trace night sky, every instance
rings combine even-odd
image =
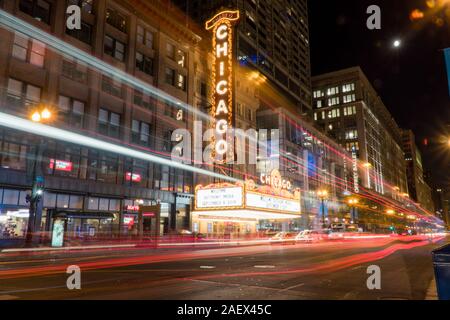
[[[450,129],[445,125],[450,125],[450,99],[448,91],[444,57],[441,49],[450,47],[450,3],[447,15],[444,9],[433,13],[426,5],[426,0],[309,0],[312,65],[312,74],[315,75],[348,67],[359,65],[375,88],[400,127],[412,129],[415,133],[417,142],[422,152],[425,163],[425,169],[429,169],[436,185],[450,187],[450,151],[441,140],[446,129],[450,135]],[[366,12],[368,6],[373,4],[380,5],[382,12],[382,29],[373,31],[366,28],[366,21],[369,16]],[[421,10],[426,16],[417,22],[410,19],[410,13],[416,8]],[[392,43],[397,38],[403,42],[401,48],[394,49]],[[428,146],[424,146],[424,138],[429,140]]]

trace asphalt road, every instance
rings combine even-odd
[[[431,250],[450,241],[448,237],[432,244],[427,240],[404,238],[394,240],[370,240],[294,245],[270,245],[197,248],[187,247],[159,249],[117,250],[101,250],[85,252],[22,254],[0,254],[0,300],[31,299],[224,299],[230,300],[249,299],[417,299],[426,299],[434,277],[431,259]],[[69,290],[66,286],[67,275],[64,270],[70,265],[79,265],[81,269],[81,290]],[[367,267],[371,265],[378,265],[381,270],[381,290],[368,290],[366,283],[368,276]]]

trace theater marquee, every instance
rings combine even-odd
[[[232,146],[233,141],[229,141],[226,134],[228,129],[232,129],[233,123],[233,93],[232,89],[233,75],[233,22],[239,20],[239,11],[223,11],[214,16],[213,18],[206,22],[206,30],[212,30],[212,40],[214,56],[212,70],[212,80],[214,85],[214,89],[212,98],[213,106],[211,111],[211,115],[213,119],[212,124],[215,134],[213,142],[213,157],[217,160],[223,160],[227,152],[233,153]]]

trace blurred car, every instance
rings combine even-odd
[[[345,234],[344,233],[344,232],[337,231],[333,231],[328,234],[328,239],[331,240],[339,240],[344,239]]]
[[[298,242],[313,242],[320,241],[326,238],[327,234],[326,233],[319,230],[305,230],[299,233],[298,233],[295,239]]]
[[[296,234],[295,233],[287,232],[278,232],[277,234],[270,238],[270,243],[272,244],[276,243],[285,244],[289,243],[294,244],[296,243],[296,239],[295,238]]]

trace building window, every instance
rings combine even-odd
[[[151,76],[153,76],[153,59],[142,54],[138,52],[136,54],[136,68],[141,71]]]
[[[337,105],[341,102],[340,101],[339,97],[332,97],[334,98],[329,98],[328,101],[328,106],[332,106]]]
[[[37,20],[48,24],[50,23],[51,9],[51,5],[48,1],[42,0],[20,0],[19,9],[23,12],[31,16]]]
[[[119,98],[122,98],[122,86],[120,81],[118,80],[103,76],[102,79],[102,89],[103,91]]]
[[[347,107],[344,107],[344,116],[348,116],[356,114],[356,106],[351,106]]]
[[[350,103],[356,101],[356,97],[355,94],[349,94],[351,95],[347,95],[343,96],[343,103]]]
[[[177,80],[177,88],[182,90],[185,91],[186,91],[186,76],[179,74],[178,73]]]
[[[141,91],[137,90],[135,90],[134,93],[134,98],[133,100],[134,104],[147,109],[151,111],[154,111],[155,109],[156,103],[154,99],[148,95],[143,94]]]
[[[353,83],[349,83],[351,84],[346,84],[342,86],[342,92],[344,93],[351,92],[355,90],[355,84]]]
[[[200,89],[199,92],[201,96],[205,98],[206,96],[207,98],[207,86],[206,82],[202,81],[200,81],[199,88]]]
[[[149,171],[148,173],[148,162],[141,160],[127,158],[125,162],[125,172],[124,183],[127,185],[134,185],[143,187],[147,187]]]
[[[175,46],[169,43],[167,43],[166,46],[166,56],[169,58],[174,60],[175,58]]]
[[[335,109],[328,111],[328,118],[331,119],[335,118],[340,117],[340,110],[338,109]]]
[[[83,102],[64,96],[59,96],[59,104],[58,102],[59,110],[59,115],[62,121],[68,125],[73,126],[78,128],[82,128],[83,124],[85,105]]]
[[[8,82],[7,95],[7,108],[17,111],[21,114],[29,111],[22,107],[30,107],[36,105],[40,102],[41,98],[41,88],[10,78]]]
[[[34,39],[31,39],[27,36],[23,34],[16,32],[15,34],[12,55],[16,58],[20,60],[25,61],[34,65],[41,67],[43,67],[44,63],[45,51],[46,45]]]
[[[120,114],[115,113],[105,109],[99,109],[98,126],[98,130],[101,134],[109,136],[115,138],[119,138],[120,132],[120,122],[121,118]]]
[[[332,87],[327,89],[327,95],[330,96],[335,95],[339,93],[339,87],[335,86],[337,87]]]
[[[147,123],[140,121],[136,120],[132,120],[132,143],[139,144],[139,145],[148,146],[150,142],[150,125]]]
[[[150,31],[141,26],[138,25],[137,30],[137,41],[138,43],[147,47],[151,49],[153,49],[154,34]]]
[[[123,62],[125,59],[125,51],[126,45],[121,42],[109,36],[105,36],[104,50],[105,54],[109,55],[117,59],[118,60]]]
[[[317,100],[316,103],[316,108],[322,108],[323,106],[323,101],[321,100]]]
[[[75,60],[70,61],[65,59],[62,62],[62,75],[68,78],[82,83],[86,83],[87,79],[87,67],[84,65],[79,63]]]
[[[71,5],[76,5],[80,7],[83,11],[88,13],[91,14],[93,13],[93,4],[94,0],[68,0],[68,4]]]
[[[349,130],[345,132],[345,139],[348,140],[353,140],[358,138],[358,133],[356,129],[351,129],[353,130]]]
[[[186,53],[181,50],[177,50],[177,62],[180,67],[185,68],[186,66]]]
[[[166,84],[169,84],[173,86],[175,85],[175,70],[167,67],[165,69],[165,80]]]
[[[91,45],[92,35],[92,26],[84,22],[81,22],[81,29],[75,29],[71,30],[66,28],[66,34],[77,39],[86,44]]]
[[[320,98],[325,96],[325,92],[322,90],[317,90],[313,92],[313,97],[316,98]]]
[[[346,150],[349,152],[355,152],[359,151],[359,143],[357,142],[349,142],[351,143],[346,143]]]
[[[117,11],[110,8],[108,8],[106,12],[106,22],[120,31],[126,33],[127,29],[127,21],[125,17],[120,13]]]

